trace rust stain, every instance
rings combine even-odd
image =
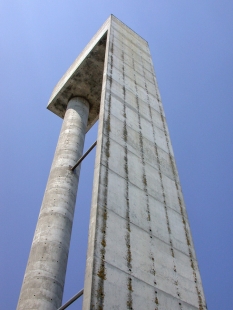
[[[114,37],[113,37],[110,49],[111,53],[110,60],[110,76],[108,77],[110,86],[110,94],[108,100],[108,109],[107,118],[105,126],[107,138],[105,145],[106,168],[104,179],[105,185],[104,200],[104,204],[102,216],[102,224],[101,231],[102,235],[101,242],[101,247],[100,251],[101,255],[101,262],[97,272],[98,279],[98,283],[96,292],[97,302],[97,310],[104,310],[104,296],[105,298],[104,289],[104,282],[107,278],[105,263],[105,259],[106,245],[107,245],[106,240],[107,218],[108,218],[107,211],[107,207],[108,185],[108,169],[109,163],[108,163],[110,155],[110,136],[109,136],[111,129],[111,118],[110,120],[111,112],[111,94],[112,80],[113,58],[114,44],[113,46]]]
[[[128,153],[127,142],[128,138],[127,125],[126,104],[125,102],[126,98],[125,77],[124,52],[123,51],[124,49],[122,45],[122,52],[121,56],[122,62],[122,69],[123,75],[122,73],[123,81],[122,91],[123,93],[123,114],[124,118],[123,133],[123,138],[125,143],[124,148],[124,157],[125,183],[126,187],[125,191],[126,207],[126,228],[127,230],[125,238],[126,246],[126,259],[128,271],[131,276],[132,272],[132,255],[131,250],[130,235],[131,231],[130,226],[130,216],[129,193],[129,182],[128,159]],[[127,300],[126,304],[128,309],[132,310],[133,308],[133,303],[132,294],[133,290],[132,283],[132,279],[129,275],[127,282],[127,290],[128,288]]]

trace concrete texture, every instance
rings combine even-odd
[[[53,310],[57,309],[61,304],[65,277],[69,248],[73,218],[76,199],[80,167],[80,165],[74,172],[70,171],[69,166],[73,166],[82,155],[89,109],[89,104],[87,100],[77,97],[71,99],[68,104],[50,173],[42,204],[27,266],[19,300],[17,310],[23,310],[28,309]]]
[[[165,117],[157,85],[149,49],[147,42],[112,15],[108,20],[107,38],[103,76],[98,135],[89,235],[83,303],[83,310],[105,309],[166,310],[206,309],[206,305],[183,198]]]

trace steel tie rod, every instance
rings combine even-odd
[[[80,291],[75,295],[68,301],[62,306],[59,308],[57,309],[59,310],[63,310],[65,309],[70,305],[81,296],[83,295],[84,289],[83,289]]]
[[[74,170],[85,158],[92,150],[95,146],[96,146],[97,142],[96,140],[93,144],[87,151],[77,162],[72,168],[70,165],[70,170],[73,171],[74,171]]]

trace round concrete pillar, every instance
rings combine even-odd
[[[61,306],[67,263],[71,234],[79,177],[80,167],[77,167],[73,173],[68,166],[73,166],[82,155],[89,111],[89,104],[84,98],[75,97],[70,100],[68,104],[61,131],[44,196],[34,237],[24,278],[17,309],[20,310],[30,309],[47,310],[55,310]]]

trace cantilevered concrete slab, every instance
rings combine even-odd
[[[109,18],[74,62],[55,87],[50,98],[47,108],[60,117],[64,118],[65,113],[68,101],[73,97],[82,97],[88,100],[90,107],[87,129],[88,131],[98,118],[100,105],[103,74],[106,44],[107,34],[110,20]]]

